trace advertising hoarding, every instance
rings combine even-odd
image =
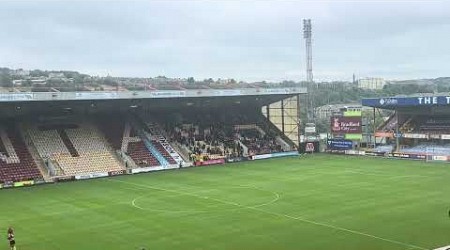
[[[332,117],[331,118],[331,130],[333,134],[361,134],[362,132],[362,124],[361,117],[346,117],[334,116]]]
[[[18,182],[14,182],[13,186],[15,187],[19,187],[28,186],[34,185],[34,181],[32,180],[28,181],[24,181]]]
[[[327,141],[327,148],[333,150],[349,150],[353,148],[353,142],[349,140],[335,139],[330,139],[328,140]]]
[[[203,166],[210,165],[221,164],[225,163],[225,161],[222,157],[221,159],[208,160],[204,161],[198,161],[194,164],[197,166]]]
[[[417,97],[398,97],[376,98],[362,99],[362,106],[379,107],[381,108],[386,107],[397,107],[420,106],[429,106],[438,105],[442,106],[446,105],[450,105],[450,96],[421,96]]]

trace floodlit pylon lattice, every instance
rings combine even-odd
[[[306,64],[307,82],[313,82],[312,63],[312,32],[311,19],[304,19],[303,22],[303,36],[305,40],[306,50]]]

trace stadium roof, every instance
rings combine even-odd
[[[105,91],[99,92],[95,91],[89,92],[26,92],[4,93],[0,93],[0,102],[14,102],[51,101],[71,101],[94,100],[146,99],[177,98],[217,97],[255,96],[284,95],[306,94],[306,88],[242,88],[240,89],[200,89],[178,90],[164,90],[142,91],[133,91],[109,92]]]
[[[127,112],[140,109],[169,112],[176,112],[183,109],[193,110],[194,109],[212,109],[227,110],[232,109],[243,110],[256,109],[281,100],[307,92],[304,88],[276,88],[268,89],[246,88],[244,89],[227,89],[223,90],[213,89],[179,90],[168,90],[125,92],[38,92],[0,93],[0,117],[26,116],[30,116],[42,114],[58,114],[64,112],[77,114],[86,113],[108,112],[111,113]]]
[[[409,108],[434,107],[432,106],[446,106],[450,107],[450,95],[439,95],[437,96],[427,96],[405,97],[396,97],[376,98],[362,99],[362,105],[377,108],[386,109]]]

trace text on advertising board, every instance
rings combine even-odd
[[[334,133],[360,133],[362,132],[361,127],[361,117],[331,117],[331,131]]]
[[[333,139],[331,139],[327,141],[327,147],[328,149],[332,149],[339,150],[337,149],[344,150],[348,150],[353,148],[353,142],[349,140]]]

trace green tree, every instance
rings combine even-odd
[[[22,86],[24,86],[29,87],[33,85],[33,83],[30,79],[26,79],[28,80],[23,81]]]
[[[118,82],[116,81],[111,77],[107,77],[103,78],[103,81],[102,81],[104,85],[114,86],[118,86]]]
[[[44,71],[36,69],[37,70],[33,70],[30,72],[30,76],[35,77],[42,77],[40,76],[48,77],[48,75],[49,75],[47,71]]]
[[[194,84],[195,83],[195,79],[193,77],[189,77],[188,79],[187,77],[187,82],[190,84]]]
[[[12,87],[13,85],[12,79],[10,75],[5,73],[1,74],[0,75],[0,85],[3,87]]]

